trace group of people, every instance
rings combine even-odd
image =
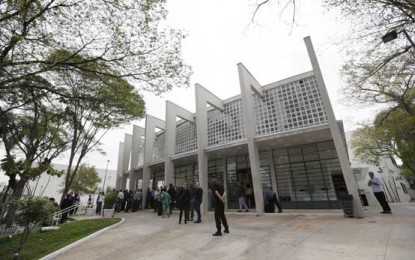
[[[176,207],[179,211],[179,224],[181,224],[183,219],[185,224],[190,221],[194,221],[194,223],[202,223],[201,217],[200,206],[202,202],[203,190],[199,185],[199,184],[189,180],[186,184],[186,187],[175,187],[170,183],[168,188],[162,186],[151,191],[149,188],[147,192],[146,203],[146,208],[154,208],[154,212],[156,212],[160,215],[164,217],[171,217],[172,209]],[[197,215],[197,220],[194,220],[195,215],[195,211]]]
[[[137,189],[136,191],[122,190],[117,191],[117,199],[114,207],[116,212],[125,211],[123,212],[127,213],[130,211],[134,212],[142,208],[142,201],[143,193],[141,189]]]
[[[75,215],[77,212],[78,208],[76,207],[72,207],[72,206],[81,204],[80,203],[80,196],[78,193],[70,192],[69,192],[66,197],[62,202],[60,207],[62,211],[63,210],[70,208],[72,209],[63,212],[61,222],[64,223],[67,221],[68,215]]]

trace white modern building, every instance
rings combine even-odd
[[[119,146],[117,189],[153,188],[162,184],[167,185],[172,183],[176,186],[183,186],[186,180],[197,180],[204,190],[208,190],[209,179],[213,174],[222,181],[228,196],[227,209],[237,208],[236,190],[239,184],[253,187],[254,198],[252,202],[258,215],[264,213],[262,189],[269,186],[277,193],[283,208],[300,209],[340,209],[338,197],[343,194],[352,194],[355,216],[362,217],[362,210],[357,187],[349,162],[342,122],[336,120],[314,50],[310,38],[304,39],[313,70],[266,85],[261,85],[242,63],[237,65],[241,90],[241,94],[225,100],[220,99],[197,83],[195,87],[196,113],[191,112],[170,102],[166,102],[166,117],[164,121],[147,114],[145,128],[134,126],[133,134],[125,134],[125,139]],[[208,206],[208,193],[204,191],[203,208],[206,213]]]

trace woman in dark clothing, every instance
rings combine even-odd
[[[183,212],[184,210],[184,221],[186,225],[188,220],[189,215],[190,203],[190,194],[189,190],[185,189],[182,187],[180,187],[177,192],[176,197],[177,207],[178,207],[180,211],[179,216],[179,224],[181,224],[181,223]]]

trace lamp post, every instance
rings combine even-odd
[[[414,42],[406,31],[406,30],[403,29],[402,31],[398,32],[395,30],[392,31],[384,35],[382,38],[383,43],[386,43],[393,40],[397,38],[398,34],[402,32],[406,37],[413,47],[415,48],[415,44]]]
[[[108,167],[110,160],[107,160],[107,163],[105,173],[103,184],[102,191],[105,192],[104,190],[105,188],[105,184],[107,175]]]

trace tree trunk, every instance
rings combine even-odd
[[[20,179],[16,184],[16,188],[13,192],[12,196],[10,197],[13,199],[19,200],[21,197],[23,193],[27,180],[23,179]],[[16,204],[9,204],[9,207],[6,218],[6,228],[8,228],[12,226],[14,222],[17,206]]]
[[[21,235],[18,247],[15,254],[13,259],[21,259],[21,253],[23,250],[25,244],[27,240],[29,233],[29,225],[25,225],[25,227],[23,233]]]

